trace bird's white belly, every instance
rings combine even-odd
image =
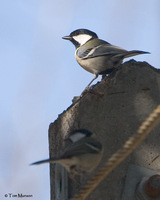
[[[76,59],[77,61],[80,65],[82,67],[89,72],[95,74],[100,74],[102,72],[106,71],[106,70],[114,68],[116,66],[113,66],[113,62],[110,60],[105,56],[98,57],[87,59],[81,59],[76,56]]]

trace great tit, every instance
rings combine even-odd
[[[36,162],[35,162],[30,165],[36,165],[46,163],[58,163],[64,167],[66,168],[72,178],[76,175],[80,175],[85,172],[91,172],[99,163],[101,159],[103,150],[102,145],[101,143],[94,138],[92,133],[88,130],[84,129],[77,129],[79,130],[75,130],[70,133],[69,137],[66,138],[65,141],[68,140],[70,144],[66,147],[64,149],[62,152],[61,156],[54,158],[43,160]]]
[[[103,40],[99,39],[98,38],[97,34],[89,30],[85,29],[78,29],[72,32],[71,32],[69,36],[61,37],[64,39],[69,40],[75,45],[76,49],[75,53],[75,57],[77,61],[80,65],[82,67],[89,72],[94,74],[94,77],[87,87],[89,87],[94,80],[99,76],[97,75],[103,75],[111,73],[112,71],[118,67],[119,67],[123,60],[125,58],[133,56],[140,54],[145,54],[150,52],[141,51],[137,50],[128,51],[117,46],[112,45],[109,43]]]

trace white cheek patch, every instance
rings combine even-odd
[[[87,135],[80,133],[82,132],[78,132],[70,136],[70,138],[72,142],[76,142],[85,137]]]
[[[77,41],[80,45],[81,46],[86,43],[86,42],[92,38],[92,36],[85,34],[80,34],[82,35],[73,36],[73,39]]]

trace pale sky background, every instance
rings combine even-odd
[[[40,166],[29,166],[30,163],[43,159],[48,158],[49,154],[48,149],[48,128],[50,123],[55,121],[59,114],[63,112],[71,103],[72,98],[81,94],[81,93],[94,76],[81,68],[76,62],[74,56],[75,47],[68,41],[62,40],[62,36],[68,35],[74,30],[80,28],[86,28],[96,32],[99,37],[113,44],[129,50],[142,50],[151,52],[151,54],[134,57],[138,61],[146,61],[154,67],[159,68],[160,59],[160,0],[80,0],[82,1],[70,0],[1,0],[0,3],[0,89],[1,93],[0,104],[0,200],[9,199],[3,195],[11,193],[14,195],[20,193],[28,195],[33,195],[33,198],[23,198],[23,200],[50,200],[49,164],[45,164]]]

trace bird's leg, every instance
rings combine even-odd
[[[72,100],[73,104],[78,103],[76,102],[80,101],[81,98],[89,91],[90,87],[89,87],[93,81],[97,78],[98,78],[98,74],[94,74],[94,77],[91,81],[83,91],[80,96],[75,98]]]
[[[89,88],[89,87],[94,80],[98,78],[98,74],[94,74],[94,77],[91,81],[87,86],[86,89]]]
[[[94,74],[94,77],[91,81],[83,91],[81,95],[82,96],[87,92],[89,91],[90,87],[90,86],[94,80],[98,78],[98,74]]]

